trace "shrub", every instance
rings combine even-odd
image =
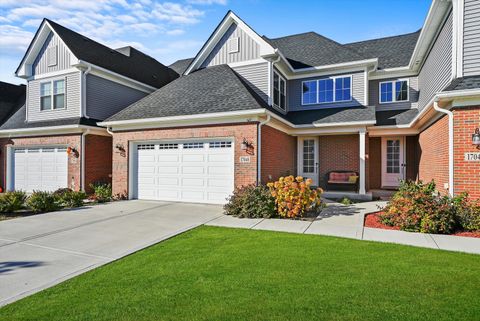
[[[345,197],[341,199],[340,202],[341,204],[346,205],[350,205],[354,204],[354,202],[348,198],[346,197]]]
[[[267,184],[273,197],[275,198],[275,204],[278,214],[282,217],[294,218],[303,216],[310,211],[317,211],[322,205],[320,196],[324,192],[320,189],[311,189],[312,180],[310,179],[305,180],[300,176],[296,177],[292,176],[280,177],[279,180],[272,183]]]
[[[0,212],[3,213],[12,213],[21,209],[22,209],[25,203],[26,199],[26,193],[22,191],[13,191],[11,192],[7,192],[3,194],[0,195]]]
[[[62,188],[54,192],[54,195],[58,198],[59,204],[63,205],[62,206],[71,208],[80,207],[84,205],[84,200],[86,199],[86,195],[85,192],[81,191],[74,191],[68,188]]]
[[[90,187],[94,190],[93,199],[99,203],[103,203],[108,202],[112,200],[112,189],[111,184],[102,182],[98,182],[90,184]]]
[[[58,196],[53,193],[42,191],[34,191],[27,199],[26,205],[34,212],[38,213],[54,211],[60,209],[59,199]]]
[[[235,189],[234,193],[229,197],[228,201],[224,206],[225,215],[231,215],[239,217],[258,218],[269,218],[275,216],[275,201],[270,192],[269,189],[264,186],[247,185],[249,186],[243,186]]]
[[[453,199],[453,203],[455,210],[455,212],[459,226],[465,231],[480,231],[480,202],[477,200],[472,200],[467,196],[469,195],[465,193],[458,196]]]

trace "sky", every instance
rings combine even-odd
[[[14,73],[43,18],[46,17],[112,48],[130,45],[144,52],[166,65],[170,64],[179,59],[193,57],[210,35],[229,9],[233,11],[260,34],[272,38],[310,31],[314,31],[341,43],[346,43],[413,32],[422,27],[432,0],[312,0],[308,1],[258,0],[190,0],[176,1],[146,0],[0,0],[0,80],[13,83],[25,83],[22,79],[14,77]]]

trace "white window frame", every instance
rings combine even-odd
[[[385,81],[379,82],[378,89],[378,98],[379,104],[385,104],[400,103],[409,102],[410,100],[409,94],[410,90],[409,78],[404,78],[406,79],[400,79]],[[407,85],[407,99],[405,100],[397,100],[396,97],[396,82],[400,82],[398,81],[406,81]],[[386,84],[384,83],[392,83],[392,101],[384,102],[381,101],[381,93],[382,95],[381,88],[382,84]]]
[[[325,77],[316,79],[306,80],[302,81],[301,86],[301,106],[306,105],[304,106],[313,105],[320,105],[340,103],[349,102],[353,101],[353,75],[339,75],[337,76]],[[320,80],[324,80],[327,79],[332,79],[333,81],[333,101],[329,102],[319,102],[319,82]],[[350,78],[350,99],[348,100],[336,100],[336,79],[338,78]],[[303,94],[303,87],[304,83],[309,82],[315,81],[317,84],[316,103],[304,103]]]
[[[272,105],[276,107],[280,110],[283,111],[287,111],[287,84],[286,80],[281,74],[274,70],[273,73],[273,77],[272,82],[273,80],[272,93]],[[274,103],[275,99],[274,100],[275,90],[275,75],[277,75],[279,79],[278,83],[278,87],[279,91],[278,90],[279,95],[278,100],[280,104],[281,100],[281,89],[280,87],[281,81],[282,79],[284,83],[285,99],[285,104],[284,108]]]
[[[48,112],[60,110],[65,110],[66,108],[66,78],[60,78],[56,79],[53,79],[48,81],[44,81],[40,82],[39,89],[40,92],[39,97],[40,101],[39,108],[41,112]],[[55,96],[54,91],[55,93],[54,83],[58,81],[63,81],[64,85],[63,90],[63,99],[64,101],[63,108],[54,108],[54,98]],[[50,108],[48,109],[42,109],[41,102],[41,98],[44,97],[41,92],[42,84],[47,84],[45,83],[50,83],[51,90],[50,91],[50,98],[51,96],[50,103]]]
[[[240,51],[240,38],[238,37],[233,37],[229,39],[227,43],[228,49],[228,54],[237,53]]]

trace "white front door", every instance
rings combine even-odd
[[[198,140],[175,142],[162,142],[142,143],[136,145],[136,167],[134,171],[134,178],[136,182],[134,197],[139,199],[224,204],[228,196],[234,191],[234,147],[231,139],[219,139],[217,140]]]
[[[66,188],[68,185],[68,156],[65,147],[44,147],[40,148],[17,148],[13,150],[13,189],[18,190],[22,190],[27,192],[40,191],[54,191],[59,188]]]
[[[309,178],[313,180],[313,185],[318,186],[319,182],[318,164],[318,137],[298,137],[298,174],[303,177],[307,179]]]
[[[405,177],[404,150],[404,137],[382,137],[382,187],[398,187],[401,179],[402,181]]]

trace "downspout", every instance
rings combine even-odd
[[[267,114],[267,116],[266,120],[258,123],[257,130],[257,185],[260,185],[261,181],[261,138],[262,138],[261,134],[262,126],[268,123],[271,119],[271,118],[270,114]]]
[[[82,95],[82,107],[81,105],[82,111],[82,117],[89,118],[90,118],[87,114],[87,106],[86,102],[87,90],[86,88],[87,76],[91,71],[91,67],[89,64],[85,72],[83,72],[83,76],[82,83],[83,83],[82,90],[83,88]]]
[[[91,129],[88,129],[82,133],[81,138],[81,182],[80,187],[82,191],[85,191],[85,137],[89,134],[90,130]]]
[[[439,112],[448,115],[449,139],[449,188],[449,192],[450,196],[454,196],[454,125],[453,112],[449,110],[438,107],[438,97],[434,101],[434,109]]]

